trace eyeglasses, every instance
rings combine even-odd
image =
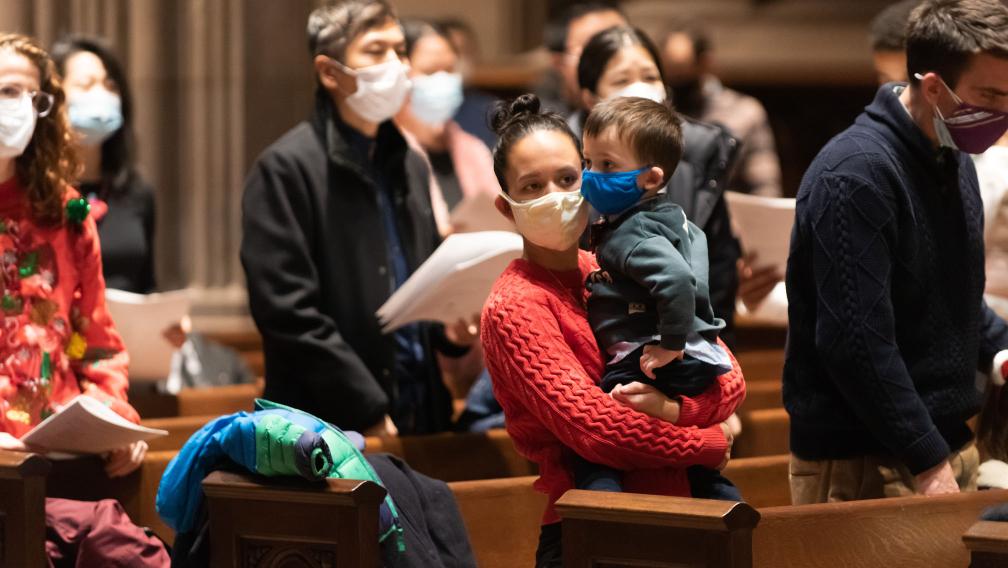
[[[26,93],[30,98],[39,118],[47,116],[52,109],[54,104],[54,97],[52,94],[42,91],[31,90],[15,84],[0,85],[0,102],[7,101],[15,101],[20,100]]]

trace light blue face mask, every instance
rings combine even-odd
[[[650,167],[645,167],[633,171],[623,172],[603,173],[584,170],[582,176],[581,192],[585,198],[600,214],[616,214],[627,210],[639,201],[645,190],[639,187],[636,178]]]
[[[441,71],[430,75],[418,76],[413,79],[413,88],[411,96],[411,108],[413,113],[417,118],[430,125],[442,125],[453,117],[463,102],[463,85],[462,76],[458,73],[450,73]]]
[[[94,88],[86,92],[75,95],[69,101],[69,116],[72,127],[81,137],[81,143],[86,146],[95,146],[101,144],[122,127],[123,119],[120,96],[102,88]]]

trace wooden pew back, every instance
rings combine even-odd
[[[783,407],[741,411],[739,415],[742,425],[742,432],[736,437],[732,449],[732,457],[742,458],[785,454],[789,452],[789,416]]]
[[[48,566],[45,548],[45,477],[50,469],[50,463],[39,455],[18,452],[0,451],[0,566],[11,567],[39,568]]]
[[[533,566],[541,524],[542,515],[547,503],[546,495],[533,490],[534,475],[516,478],[453,482],[449,484],[454,494],[464,521],[478,565],[482,568],[509,568],[519,566]]]
[[[786,454],[781,455],[732,459],[722,473],[736,485],[747,503],[754,507],[786,506],[791,504],[788,474],[789,460],[790,456]]]
[[[387,439],[372,437],[366,438],[365,453],[386,452],[402,458],[415,470],[433,478],[448,482],[525,476],[535,474],[537,470],[533,464],[517,453],[507,432],[501,429],[480,433],[448,433]]]
[[[1008,565],[1008,522],[978,521],[963,536],[963,541],[970,553],[970,568],[1002,568]]]
[[[734,547],[730,557],[716,556],[731,546],[724,540],[725,526],[710,523],[709,512],[719,510],[712,505],[704,509],[706,526],[695,520],[699,500],[625,494],[594,494],[571,491],[557,503],[564,520],[565,546],[569,539],[576,545],[564,555],[580,562],[566,566],[589,566],[580,560],[589,550],[588,558],[612,567],[701,565],[713,567],[753,565],[759,568],[812,568],[846,566],[920,567],[925,566],[967,566],[968,554],[960,539],[985,507],[1008,500],[1008,491],[999,490],[930,497],[916,496],[855,502],[762,508],[758,511],[762,518],[750,535],[738,534],[751,539],[751,559]],[[568,518],[577,522],[571,524],[572,537],[567,537]]]
[[[563,519],[563,555],[565,568],[622,567],[640,566],[657,567],[702,566],[713,568],[749,568],[752,564],[752,532],[761,515],[747,503],[618,493],[605,493],[573,490],[566,493],[556,504]]]
[[[771,382],[781,382],[785,355],[783,347],[777,348],[765,348],[739,351],[734,353],[740,365],[746,381],[750,383],[766,381]]]
[[[203,483],[209,513],[211,542],[211,565],[223,567],[240,566],[352,566],[366,568],[380,566],[378,540],[378,509],[386,491],[376,484],[366,481],[330,479],[320,483],[309,483],[303,480],[267,479],[244,474],[219,471],[209,475]]]
[[[1008,501],[1008,490],[997,490],[928,497],[922,496],[769,508],[762,509],[763,520],[753,533],[754,565],[758,567],[791,568],[820,568],[840,566],[884,566],[888,567],[967,566],[969,554],[960,539],[987,506]]]

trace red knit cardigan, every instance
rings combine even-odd
[[[87,394],[104,402],[113,410],[133,422],[139,422],[139,415],[127,402],[127,373],[129,358],[106,308],[100,249],[95,221],[90,216],[49,227],[38,226],[32,219],[24,190],[15,177],[0,184],[0,316],[0,429],[19,438],[40,421],[79,394]],[[77,192],[68,187],[63,200],[79,199]]]
[[[679,422],[674,425],[651,417],[621,405],[597,387],[605,366],[584,312],[584,278],[598,267],[592,255],[581,251],[578,270],[555,273],[521,259],[514,261],[495,283],[482,314],[482,342],[496,397],[504,409],[507,429],[520,453],[540,466],[540,476],[534,487],[548,495],[550,501],[543,518],[544,525],[559,521],[553,503],[574,485],[569,465],[574,452],[588,460],[624,471],[624,488],[629,492],[684,496],[690,495],[685,469],[691,465],[718,466],[723,459],[727,443],[718,424],[729,417],[745,397],[745,387],[741,371],[733,356],[733,371],[721,377],[709,390],[695,398],[684,398]]]

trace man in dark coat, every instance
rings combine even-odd
[[[449,342],[442,326],[418,322],[384,335],[374,313],[439,244],[429,193],[430,172],[425,158],[410,148],[390,118],[398,111],[409,92],[404,56],[404,36],[390,6],[382,0],[349,0],[315,9],[308,22],[309,44],[318,81],[314,114],[267,148],[250,170],[244,191],[241,257],[246,274],[251,313],[263,337],[266,373],[265,397],[307,411],[338,426],[380,436],[445,430],[450,424],[451,400],[439,374],[434,349],[457,357],[467,348]]]

